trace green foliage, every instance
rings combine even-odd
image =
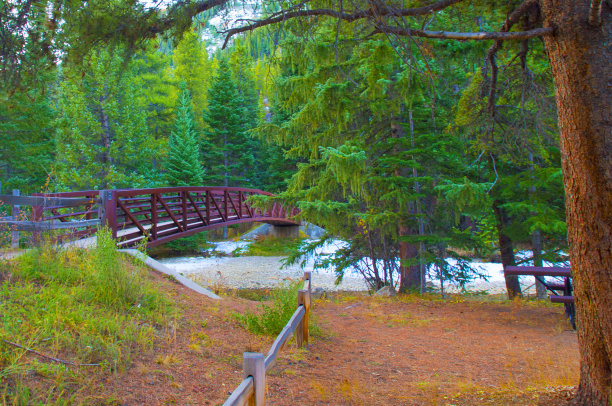
[[[0,309],[3,315],[0,327],[0,338],[71,362],[101,364],[79,370],[36,358],[16,347],[0,341],[0,399],[10,405],[20,396],[29,396],[30,404],[69,401],[70,397],[91,367],[111,370],[123,370],[130,364],[134,353],[151,348],[153,341],[158,333],[155,326],[165,326],[176,311],[167,297],[158,292],[148,276],[148,271],[136,261],[118,252],[108,232],[102,230],[98,235],[99,245],[92,251],[71,249],[59,250],[50,244],[32,249],[10,262],[0,262]],[[25,373],[37,373],[37,387],[29,389],[24,379],[20,390],[17,386]]]
[[[97,245],[93,253],[93,265],[95,269],[95,290],[91,291],[97,301],[107,306],[125,309],[136,305],[151,309],[155,309],[158,305],[157,301],[159,295],[152,291],[146,282],[145,275],[140,267],[125,267],[117,254],[116,242],[112,237],[109,230],[102,228],[96,234]]]
[[[198,129],[203,129],[204,125],[202,113],[207,108],[207,93],[213,73],[212,64],[209,60],[206,49],[201,42],[195,30],[191,29],[184,33],[174,52],[174,60],[176,64],[176,68],[174,74],[179,82],[184,82],[192,98],[193,108]]]
[[[137,90],[131,81],[132,73],[130,64],[126,65],[118,50],[97,49],[88,55],[89,68],[83,76],[77,66],[70,66],[64,71],[60,88],[56,143],[57,147],[57,177],[60,188],[78,190],[132,187],[145,187],[155,176],[151,158],[155,153],[155,142],[150,139],[146,123],[146,116],[143,106],[138,105]]]
[[[251,149],[252,141],[247,134],[249,128],[247,102],[239,92],[231,72],[229,62],[221,59],[217,73],[209,90],[209,105],[204,117],[208,127],[206,133],[206,147],[204,151],[204,159],[208,182],[213,185],[247,186],[252,185],[251,173],[250,169],[254,163],[254,159]]]
[[[150,142],[153,142],[153,149],[156,153],[153,160],[156,171],[158,163],[164,156],[165,147],[175,119],[174,110],[177,103],[177,95],[178,89],[171,65],[171,56],[162,53],[157,43],[149,40],[144,51],[138,53],[134,56],[133,63],[134,74],[131,80],[135,88],[142,90],[137,92],[137,104],[145,109],[148,129],[150,136]]]
[[[295,311],[297,300],[297,291],[301,286],[303,282],[297,280],[296,282],[286,283],[274,289],[271,293],[271,304],[264,303],[258,306],[259,310],[257,313],[247,312],[243,314],[236,314],[235,317],[252,333],[259,334],[276,335],[280,333]]]
[[[168,145],[169,152],[164,165],[166,172],[165,176],[169,186],[203,186],[203,170],[200,161],[200,154],[198,144],[198,139],[193,119],[193,113],[191,107],[191,99],[188,91],[182,83],[176,111],[176,117],[174,129],[171,134]]]
[[[461,211],[446,213],[452,203],[436,190],[437,185],[458,183],[467,164],[462,140],[439,130],[447,125],[446,118],[460,96],[450,93],[442,98],[435,88],[442,83],[417,72],[426,69],[436,77],[445,75],[445,81],[454,80],[457,69],[417,58],[407,61],[398,58],[396,51],[385,38],[375,36],[359,42],[351,41],[360,24],[345,27],[338,32],[335,24],[322,23],[315,28],[314,41],[304,42],[298,32],[287,36],[281,56],[277,58],[279,75],[273,88],[274,111],[282,113],[283,119],[260,125],[258,132],[286,148],[288,156],[301,161],[285,192],[278,199],[300,207],[302,218],[322,227],[349,244],[330,257],[315,258],[315,266],[334,267],[340,280],[345,269],[358,269],[373,289],[398,283],[400,243],[405,241],[418,248],[420,258],[403,259],[404,268],[447,256],[449,252],[443,247],[465,243],[465,239],[453,230],[461,218]],[[317,243],[302,247],[302,253],[318,249]],[[481,200],[473,198],[473,205],[483,204]],[[343,44],[342,51],[337,51],[338,40]],[[410,48],[417,55],[419,48]]]
[[[299,239],[293,239],[270,237],[259,237],[247,247],[239,252],[239,256],[287,256],[294,252],[301,244],[303,240]]]
[[[195,235],[168,242],[163,247],[171,251],[172,255],[178,255],[201,254],[202,250],[210,247],[211,246],[208,242],[208,236],[206,232],[200,232]]]
[[[37,89],[18,92],[13,94],[0,90],[0,147],[0,178],[4,192],[15,188],[20,189],[22,194],[39,192],[48,175],[52,172],[55,146],[53,137],[55,113],[49,92],[43,92]],[[47,73],[39,76],[38,80],[43,82],[45,86],[50,87],[55,75]]]

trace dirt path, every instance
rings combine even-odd
[[[484,303],[473,301],[404,298],[377,298],[356,295],[314,301],[313,312],[321,332],[312,339],[308,351],[286,348],[268,378],[269,405],[509,405],[560,404],[569,391],[562,387],[576,384],[578,377],[578,355],[576,337],[563,315],[561,307],[518,303]],[[218,302],[198,295],[182,287],[159,278],[184,310],[175,324],[176,328],[159,337],[150,352],[137,358],[128,370],[110,377],[98,376],[90,385],[100,403],[126,405],[220,405],[242,379],[241,356],[244,351],[267,352],[273,338],[250,336],[232,317],[233,312],[256,307],[257,303],[230,297]]]

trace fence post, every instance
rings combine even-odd
[[[249,401],[249,406],[264,406],[265,402],[265,356],[259,353],[245,352],[243,355],[243,367],[244,379],[250,376],[253,378],[254,392],[254,400],[252,397]]]
[[[310,294],[308,290],[298,290],[297,295],[297,302],[298,306],[303,305],[305,311],[304,316],[300,322],[296,330],[296,341],[299,348],[301,348],[308,344],[309,338],[309,321],[310,299]]]
[[[15,230],[14,229],[11,233],[11,238],[12,242],[11,244],[12,248],[19,248],[19,243],[20,235],[19,231]],[[18,221],[20,220],[20,206],[18,205],[13,205],[12,208],[12,214],[13,220]],[[20,192],[19,189],[13,189],[12,194],[14,196],[20,196]]]
[[[312,292],[312,274],[310,271],[306,271],[305,273],[304,271],[304,280],[305,282],[308,281],[308,284],[307,289],[310,295]]]

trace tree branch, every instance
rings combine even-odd
[[[167,31],[177,24],[177,21],[185,19],[190,20],[196,15],[213,8],[219,6],[226,4],[230,0],[207,0],[205,1],[200,1],[193,3],[184,4],[184,2],[180,1],[170,8],[167,16],[161,19],[156,23],[149,27],[146,31],[152,37]]]
[[[602,1],[600,0],[592,0],[591,3],[589,14],[589,24],[595,27],[599,27],[601,25],[601,21]]]
[[[538,28],[526,31],[514,32],[475,32],[471,33],[459,32],[435,31],[426,31],[415,29],[403,28],[379,25],[376,29],[380,32],[385,32],[392,33],[397,35],[412,36],[437,39],[468,40],[494,40],[498,41],[511,40],[523,40],[539,36],[551,35],[553,32],[553,27],[548,27]]]
[[[26,351],[31,352],[41,357],[60,363],[67,365],[78,366],[97,366],[101,365],[97,363],[86,364],[80,363],[76,363],[69,361],[61,360],[61,359],[46,355],[38,351],[28,348],[16,343],[3,339],[1,341],[12,346],[23,349]]]
[[[351,12],[339,12],[332,9],[309,9],[278,13],[277,15],[259,20],[247,25],[230,29],[222,32],[226,37],[222,49],[226,48],[230,38],[235,35],[244,32],[251,31],[257,28],[273,24],[290,19],[301,17],[319,17],[323,16],[335,18],[348,22],[356,21],[361,19],[387,17],[401,17],[426,15],[436,11],[444,9],[464,0],[442,0],[430,5],[416,8],[396,9],[391,8],[379,9],[358,10]],[[215,0],[225,2],[226,0]]]
[[[487,54],[488,61],[492,69],[487,110],[493,118],[495,114],[495,102],[497,75],[498,70],[495,59],[496,53],[502,46],[502,40],[497,40],[490,48]],[[508,32],[520,19],[523,16],[530,13],[534,7],[539,7],[538,0],[526,0],[510,13],[501,28],[501,33],[514,34]],[[548,32],[544,34],[523,37],[518,39],[526,40],[532,37],[552,34],[554,30],[552,27],[545,27],[529,30],[523,32],[544,31]]]

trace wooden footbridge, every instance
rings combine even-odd
[[[62,230],[57,237],[65,241],[82,239],[93,235],[102,224],[108,226],[119,247],[123,248],[136,245],[146,238],[149,247],[192,235],[207,230],[246,222],[262,222],[278,225],[299,225],[293,218],[299,213],[298,209],[285,207],[279,203],[275,203],[264,209],[258,208],[247,202],[248,197],[255,195],[273,195],[262,190],[231,187],[170,187],[150,189],[130,189],[38,194],[34,196],[16,196],[0,195],[0,201],[11,205],[32,206],[32,221],[17,220],[13,209],[13,219],[0,221],[14,229],[33,232],[37,236],[43,231]]]

